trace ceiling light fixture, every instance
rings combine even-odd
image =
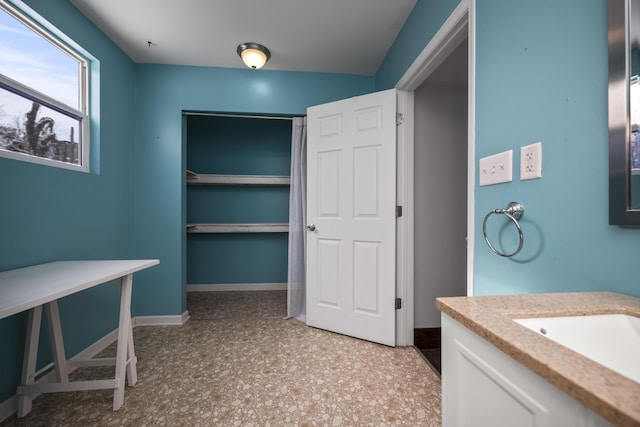
[[[243,62],[250,68],[254,69],[258,69],[262,67],[267,61],[271,55],[269,50],[264,46],[260,44],[251,42],[241,44],[237,47],[237,51],[238,55],[242,58]]]

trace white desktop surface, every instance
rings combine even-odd
[[[59,261],[11,270],[0,273],[0,319],[7,317],[12,315],[106,282],[117,279],[125,275],[159,264],[159,260],[152,259],[148,260],[107,260],[85,261]]]

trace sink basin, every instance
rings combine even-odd
[[[640,383],[640,318],[622,314],[555,317],[513,319],[514,321],[594,361],[635,381]]]

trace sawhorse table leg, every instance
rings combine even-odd
[[[68,369],[64,346],[58,305],[57,300],[55,300],[46,304],[46,311],[49,334],[54,359],[53,363],[55,370],[56,379],[58,383],[68,383]],[[43,306],[41,305],[30,310],[27,331],[27,336],[23,362],[22,385],[33,384],[37,375],[36,368],[38,350]],[[32,410],[33,394],[19,394],[18,401],[18,417],[23,417]]]
[[[131,304],[132,284],[132,275],[130,274],[121,278],[120,283],[120,310],[116,362],[115,383],[116,387],[114,391],[113,406],[114,411],[119,409],[124,404],[125,376],[130,386],[134,385],[137,381],[136,359],[134,350],[130,308]]]
[[[35,372],[38,348],[38,343],[42,314],[42,305],[29,309],[29,314],[25,347],[23,362],[23,366],[21,384],[29,385],[34,383],[35,379]],[[25,394],[18,394],[18,417],[23,417],[31,411],[32,405],[33,395]]]
[[[114,411],[120,409],[124,402],[125,383],[132,387],[137,381],[137,374],[131,317],[132,273],[119,279],[120,307],[116,358],[92,359],[83,363],[76,361],[74,365],[88,366],[115,365],[115,377],[110,380],[101,380],[69,382],[68,376],[69,372],[65,352],[58,306],[57,301],[53,301],[46,304],[47,317],[54,360],[56,383],[40,384],[34,384],[37,375],[50,368],[51,364],[37,373],[36,368],[40,330],[43,306],[37,306],[29,311],[29,316],[23,364],[23,368],[21,385],[18,389],[18,418],[25,417],[31,410],[34,396],[39,393],[62,391],[109,389],[114,389],[113,406]]]

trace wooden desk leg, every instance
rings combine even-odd
[[[126,372],[127,384],[130,386],[134,386],[137,381],[137,369],[136,365],[137,361],[134,348],[133,331],[133,325],[130,321],[131,330],[128,341],[127,346],[127,367]],[[120,287],[120,293],[122,290]]]
[[[132,328],[133,326],[130,321],[130,330],[127,349],[127,359],[128,361],[126,373],[127,379],[127,384],[130,386],[134,386],[137,381],[137,359],[135,353],[134,346],[133,333]]]
[[[47,303],[46,309],[51,345],[53,353],[55,370],[57,382],[68,382],[68,371],[61,326],[59,311],[57,300]]]
[[[21,383],[24,385],[34,383],[38,349],[38,344],[42,315],[42,305],[29,309],[29,314],[27,332],[23,361],[23,365]],[[33,395],[25,394],[18,394],[18,418],[24,417],[31,411],[32,407]]]
[[[127,355],[130,345],[133,352],[133,343],[129,341],[132,336],[131,315],[130,308],[131,304],[132,282],[132,273],[120,279],[120,307],[117,348],[115,378],[115,386],[113,404],[113,411],[117,410],[124,404],[124,397],[127,362]],[[132,367],[135,373],[135,364]]]

